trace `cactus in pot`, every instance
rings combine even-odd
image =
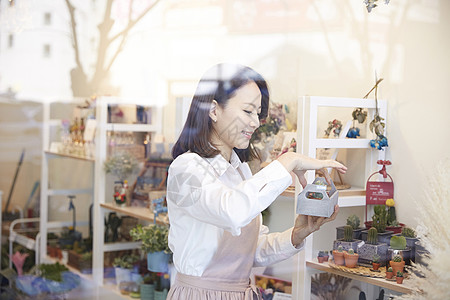
[[[367,242],[369,244],[375,245],[378,244],[378,232],[376,228],[375,227],[371,227],[368,231]]]
[[[386,277],[387,279],[391,279],[393,276],[393,271],[392,267],[389,267],[386,271]]]
[[[344,253],[345,261],[345,266],[351,268],[357,267],[356,266],[358,261],[359,255],[355,253],[353,249],[349,249],[347,253]]]
[[[376,205],[374,208],[374,213],[375,213],[372,217],[373,223],[373,227],[375,227],[379,233],[381,233],[385,232],[387,224],[387,212],[385,208],[385,205]]]
[[[336,265],[344,265],[344,253],[343,248],[340,244],[337,249],[332,251],[333,255],[333,258]]]
[[[359,228],[360,224],[360,218],[356,215],[353,214],[347,218],[347,225],[351,226],[353,230],[355,230]]]
[[[404,272],[403,271],[405,264],[405,262],[402,257],[401,255],[395,255],[391,261],[390,262],[390,266],[392,267],[394,274],[397,274],[398,271]]]
[[[416,238],[416,234],[414,230],[412,228],[408,227],[403,227],[402,230],[402,236],[403,236],[407,238]]]
[[[350,225],[346,225],[345,227],[344,225],[344,241],[348,242],[352,242],[353,240],[353,229]]]

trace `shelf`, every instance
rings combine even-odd
[[[317,148],[329,148],[333,149],[338,148],[343,148],[366,149],[371,149],[370,144],[370,139],[354,139],[347,138],[343,139],[312,139],[310,142],[312,147]]]
[[[93,158],[82,156],[68,154],[55,152],[49,151],[44,151],[45,154],[52,156],[59,157],[76,159],[86,161],[94,162],[95,160],[95,158]]]
[[[154,132],[159,130],[159,127],[155,125],[149,124],[125,124],[109,123],[105,126],[108,131],[125,132]]]
[[[125,250],[130,250],[138,248],[142,247],[141,246],[141,242],[116,242],[114,243],[105,243],[104,246],[104,252],[120,251]]]
[[[140,207],[121,207],[114,205],[116,204],[108,203],[102,203],[99,205],[103,208],[114,211],[120,213],[143,220],[151,222],[155,221],[154,220],[154,215],[152,211],[148,208]],[[158,224],[166,225],[168,224],[165,220],[165,218],[166,214],[161,214],[157,217],[156,222]]]
[[[395,282],[388,281],[383,278],[377,278],[361,276],[341,271],[330,267],[327,262],[323,263],[319,263],[316,261],[306,261],[306,266],[314,269],[334,274],[353,279],[358,281],[363,282],[374,285],[394,291],[402,293],[411,293],[415,291],[414,287],[410,286],[408,280],[404,280],[403,284],[398,284]]]

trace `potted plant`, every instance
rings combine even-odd
[[[404,278],[403,273],[404,272],[398,271],[396,277],[396,281],[398,284],[402,284]]]
[[[344,253],[342,245],[338,246],[337,250],[333,250],[332,252],[333,254],[333,258],[336,265],[344,265]]]
[[[389,245],[389,240],[391,236],[394,232],[387,230],[387,217],[388,213],[386,209],[385,205],[375,205],[374,208],[374,214],[372,217],[372,222],[365,225],[369,228],[364,231],[362,231],[361,235],[363,240],[366,241],[367,239],[368,231],[371,227],[375,227],[377,229],[378,237],[378,243],[384,243]]]
[[[417,236],[416,238],[416,233],[413,228],[408,227],[404,226],[406,227],[402,227],[402,232],[394,235],[399,236],[401,236],[405,237],[406,241],[406,246],[410,248],[411,249],[410,258],[414,263],[415,261],[416,243],[418,240]]]
[[[168,245],[168,234],[169,230],[167,226],[155,224],[152,224],[144,227],[140,224],[139,224],[130,231],[130,235],[134,241],[142,241],[141,248],[147,254],[147,258],[148,270],[155,272],[168,272],[168,263],[171,255],[171,251]]]
[[[405,224],[401,224],[397,221],[395,207],[395,203],[393,199],[391,198],[392,199],[387,199],[385,203],[387,208],[387,230],[395,232],[394,233],[394,234],[401,233],[403,225]]]
[[[359,260],[359,264],[371,264],[372,259],[374,255],[378,255],[380,258],[380,266],[384,266],[387,260],[388,246],[386,243],[378,243],[378,232],[375,227],[371,227],[367,232],[366,242],[358,248]]]
[[[353,237],[353,229],[350,225],[346,225],[345,227],[344,225],[344,238],[342,239],[335,240],[333,244],[333,249],[337,249],[339,245],[342,245],[343,249],[348,251],[350,249],[357,249],[358,244],[362,241],[361,240],[355,239]]]
[[[157,278],[155,286],[154,295],[154,300],[164,300],[167,298],[168,290],[170,286],[169,274],[167,273],[157,273]]]
[[[118,181],[115,181],[114,192],[113,194],[115,203],[119,205],[124,205],[129,203],[128,190],[127,178],[137,169],[138,163],[135,157],[125,152],[124,153],[116,154],[109,157],[104,163],[104,170],[106,174],[110,173],[119,179]]]
[[[329,251],[319,251],[318,254],[318,261],[319,263],[328,262],[329,257],[328,252]]]
[[[388,249],[388,256],[391,257],[397,254],[401,255],[406,264],[410,265],[411,252],[411,248],[407,247],[406,237],[402,236],[392,236],[390,241],[390,245],[391,245]]]
[[[372,266],[373,270],[378,270],[380,266],[380,257],[379,255],[375,253],[372,260]]]
[[[388,279],[392,279],[393,275],[393,271],[392,267],[389,267],[386,272],[386,278]]]
[[[361,239],[361,231],[365,228],[360,227],[360,219],[357,215],[353,214],[347,218],[347,222],[346,225],[348,225],[352,227],[353,231],[353,239]],[[336,227],[336,239],[343,239],[344,237],[344,226],[338,226],[340,227]]]
[[[140,294],[141,300],[154,300],[154,296],[155,284],[157,277],[157,273],[152,272],[148,272],[143,278],[143,281],[140,286]]]
[[[351,268],[355,268],[357,264],[359,255],[356,253],[355,253],[353,249],[349,249],[346,253],[344,253],[345,262],[345,266]]]
[[[400,255],[395,255],[391,261],[390,262],[390,266],[392,267],[394,275],[395,273],[396,275],[398,271],[404,272],[403,271],[405,264],[404,260],[403,259]]]
[[[122,281],[123,282],[131,282],[131,273],[135,263],[140,259],[135,255],[124,255],[122,256],[116,257],[113,262],[113,266],[115,269],[116,282],[118,286],[120,286]]]

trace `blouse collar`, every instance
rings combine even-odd
[[[230,166],[236,169],[243,163],[240,160],[238,155],[236,154],[234,150],[233,149],[231,154],[230,161],[230,162],[226,161],[226,159],[220,154],[219,154],[214,157],[210,158],[206,158],[208,161],[218,174],[221,177]]]

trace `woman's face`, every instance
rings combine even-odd
[[[212,122],[216,134],[213,134],[212,141],[225,157],[230,157],[232,148],[243,149],[248,148],[251,137],[253,133],[260,125],[258,115],[261,111],[261,93],[255,82],[251,81],[237,90],[232,98],[229,99],[225,107],[216,106],[216,122]]]

